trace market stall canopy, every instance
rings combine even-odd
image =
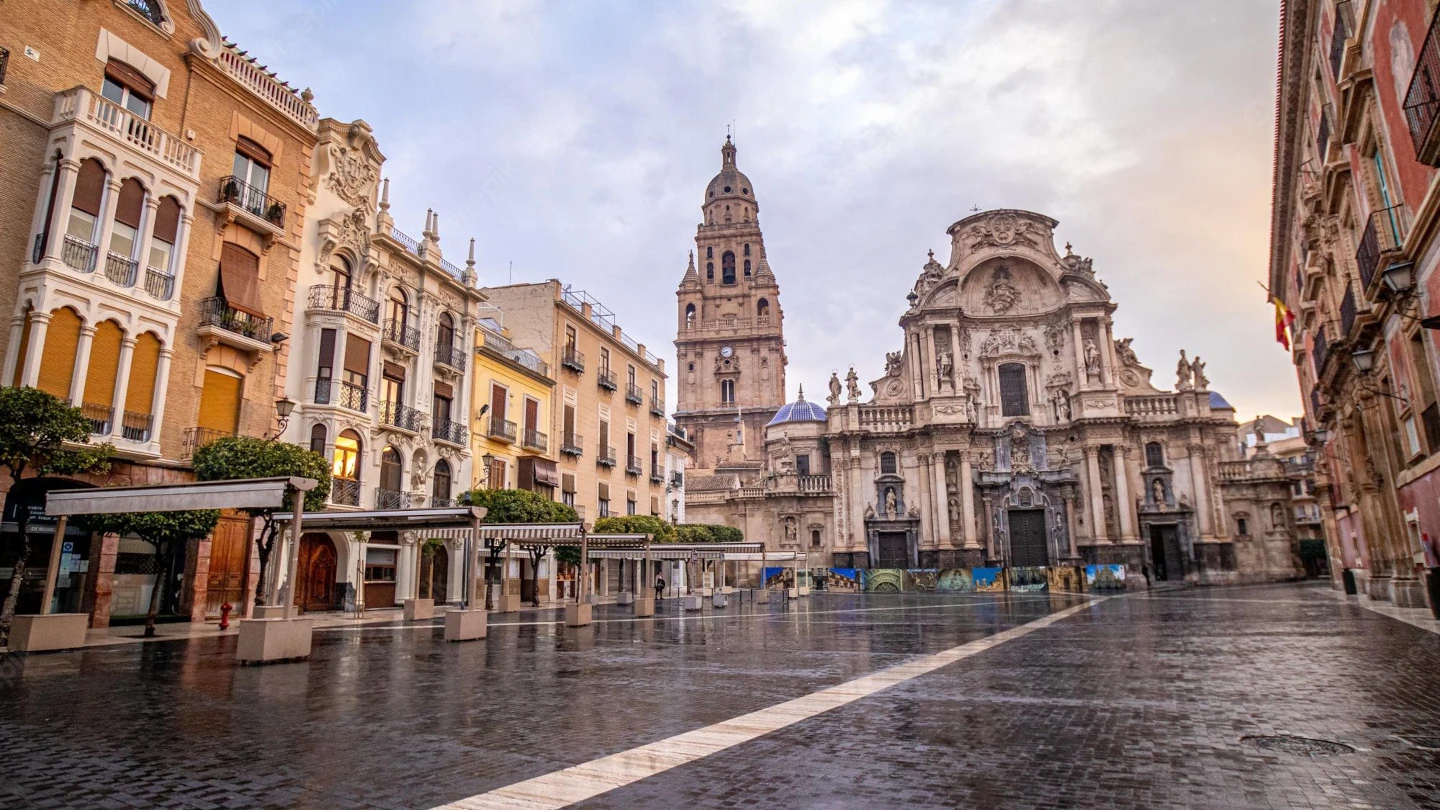
[[[479,525],[488,510],[481,507],[450,507],[444,508],[303,513],[304,529],[316,531],[413,531],[459,529],[473,529]],[[275,514],[276,521],[289,521],[294,518],[292,513]]]
[[[652,545],[649,549],[649,558],[656,560],[685,560],[697,558],[705,560],[760,560],[765,548],[763,542],[685,544],[668,544]],[[591,535],[589,559],[635,559],[636,555],[632,552],[595,546],[595,539],[614,535]],[[762,556],[771,561],[794,558],[794,552],[775,552]]]

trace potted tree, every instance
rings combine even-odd
[[[437,555],[444,546],[444,539],[432,537],[424,541],[420,549],[422,560],[428,563],[428,577],[426,582],[425,597],[406,599],[403,604],[405,621],[433,619],[434,613],[434,562]]]
[[[272,201],[266,210],[265,217],[269,222],[276,225],[280,225],[284,217],[285,209],[283,205],[277,201]]]

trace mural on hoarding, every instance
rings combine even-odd
[[[940,571],[934,569],[908,569],[906,574],[904,590],[908,592],[935,592],[937,588],[937,582]]]
[[[824,589],[831,591],[846,593],[858,593],[860,589],[860,573],[858,569],[850,568],[833,568],[828,570],[828,575],[826,575]]]
[[[1046,569],[1046,574],[1050,593],[1061,592],[1079,593],[1082,589],[1081,572],[1077,567],[1050,567]]]
[[[974,590],[974,583],[970,569],[956,568],[940,570],[936,590],[940,592],[970,592]]]
[[[1121,564],[1110,564],[1108,565],[1094,565],[1086,566],[1085,573],[1087,590],[1098,591],[1125,590],[1125,566]]]
[[[1048,582],[1045,567],[1012,567],[1007,570],[1009,589],[1013,592],[1041,593],[1046,591]]]
[[[861,576],[862,590],[866,593],[901,593],[904,589],[905,573],[904,569],[861,569]]]
[[[971,569],[974,592],[1001,592],[1005,590],[1005,580],[1003,574],[1004,569],[997,567],[985,567]]]

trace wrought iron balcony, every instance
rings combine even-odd
[[[1377,272],[1386,259],[1402,251],[1408,227],[1408,213],[1403,205],[1397,205],[1374,212],[1370,217],[1356,253],[1356,263],[1366,293],[1372,295]]]
[[[435,420],[432,436],[435,440],[463,446],[468,441],[468,429],[464,424],[446,417],[440,417]]]
[[[404,492],[398,490],[384,489],[376,489],[376,510],[392,510],[403,509],[407,507],[407,498]]]
[[[664,482],[664,473],[663,469],[656,465],[652,464],[649,478],[652,483],[659,484]]]
[[[200,321],[202,326],[213,326],[255,341],[268,342],[272,332],[273,319],[268,317],[263,318],[231,308],[223,297],[214,297],[200,300]]]
[[[568,346],[563,349],[561,365],[566,368],[578,373],[583,373],[585,369],[585,357],[578,349],[572,346]]]
[[[182,437],[182,458],[191,458],[195,451],[204,446],[219,439],[236,435],[234,431],[226,431],[197,427],[192,427],[184,430]]]
[[[325,377],[316,379],[314,403],[318,405],[335,405],[359,412],[368,412],[368,391],[366,387],[348,382],[338,381]]]
[[[637,476],[641,475],[643,469],[640,458],[638,456],[627,454],[625,470],[626,475]]]
[[[547,451],[548,447],[548,437],[545,433],[532,429],[528,429],[523,432],[522,444],[522,448],[537,451],[543,453]]]
[[[617,461],[615,448],[610,446],[601,446],[598,450],[597,461],[597,465],[609,468],[613,468]]]
[[[415,327],[406,325],[404,321],[399,321],[395,319],[386,319],[383,331],[383,340],[403,347],[415,352],[419,352],[420,338],[419,330]]]
[[[228,176],[221,179],[219,185],[219,202],[233,205],[258,218],[278,228],[284,229],[286,206],[276,199],[266,194],[266,190],[246,183],[236,176]]]
[[[127,440],[137,442],[145,442],[150,440],[153,424],[153,415],[129,411],[124,411],[122,418],[122,437]]]
[[[1340,306],[1341,334],[1347,338],[1351,336],[1352,329],[1356,320],[1357,308],[1353,287],[1348,284]]]
[[[105,271],[106,278],[117,285],[128,288],[135,284],[138,268],[138,262],[123,255],[112,251],[107,253]]]
[[[563,435],[560,447],[560,452],[567,455],[578,456],[583,455],[583,437],[579,434],[571,432]]]
[[[488,437],[507,443],[513,443],[516,439],[517,427],[516,423],[497,417],[492,417],[488,420],[487,433]]]
[[[657,417],[664,417],[666,413],[666,406],[664,400],[652,396],[650,399],[650,413]]]
[[[1425,40],[1416,59],[1416,65],[1411,78],[1404,106],[1409,131],[1419,161],[1431,166],[1440,166],[1440,130],[1435,126],[1440,119],[1440,38],[1436,35],[1440,27],[1440,15],[1434,15]]]
[[[330,503],[338,505],[359,506],[360,500],[360,482],[356,480],[332,478],[331,482]]]
[[[417,409],[395,402],[382,401],[380,408],[380,419],[382,424],[412,432],[418,432],[420,428],[421,414]]]
[[[0,86],[4,85],[5,76],[8,65],[9,52],[8,49],[0,48]]]
[[[597,373],[596,377],[598,386],[613,392],[618,388],[614,374],[609,368],[601,368]]]
[[[172,298],[174,290],[174,276],[152,266],[146,268],[145,282],[144,286],[147,293],[158,300],[166,301]]]
[[[638,386],[633,383],[627,383],[627,386],[625,398],[628,403],[636,405],[640,405],[644,403],[644,397],[643,392]]]
[[[95,269],[98,249],[96,245],[90,243],[72,236],[65,235],[62,246],[62,261],[70,268],[83,273],[92,273]]]
[[[377,301],[345,287],[321,284],[311,286],[309,297],[309,309],[349,313],[378,326],[380,306]]]
[[[432,495],[429,500],[429,506],[432,508],[452,508],[458,505],[455,498]]]
[[[463,372],[465,368],[466,353],[458,348],[453,344],[443,344],[437,344],[435,351],[435,363]]]
[[[113,407],[86,402],[81,404],[81,411],[84,417],[90,422],[91,434],[104,436],[109,434],[114,411]]]

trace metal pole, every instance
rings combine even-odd
[[[54,533],[51,552],[49,558],[41,608],[41,615],[48,615],[52,613],[51,607],[58,577],[58,571],[63,549],[63,539],[69,517],[61,514],[58,518]]]
[[[760,575],[759,590],[766,590],[766,557],[767,548],[762,545],[761,556],[761,570]]]
[[[288,550],[287,583],[285,601],[284,619],[294,619],[296,589],[298,569],[298,552],[301,536],[303,521],[305,493],[301,492],[293,487],[287,487],[294,503],[293,517],[291,528],[291,544]]]
[[[584,604],[584,597],[587,590],[589,575],[588,544],[588,535],[582,527],[581,534],[581,561],[579,573],[580,577],[579,587],[577,589],[577,604]]]
[[[642,570],[639,572],[641,576],[640,581],[642,587],[647,587],[654,584],[648,581],[649,571],[649,556],[650,544],[648,538],[644,545],[642,557]],[[637,591],[637,598],[641,592]]]

